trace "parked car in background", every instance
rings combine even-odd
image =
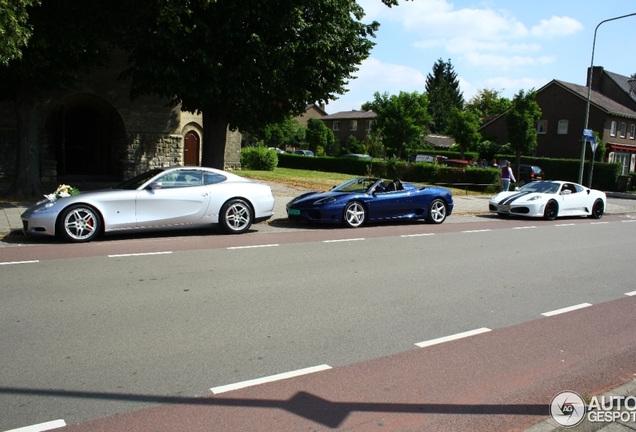
[[[379,178],[354,178],[326,192],[308,192],[297,197],[286,205],[289,219],[303,219],[310,222],[333,223],[340,223],[347,227],[357,228],[369,221],[413,220],[422,219],[434,224],[441,224],[452,212],[454,206],[451,191],[437,187],[421,187],[402,182],[398,179],[386,180]]]
[[[427,162],[434,163],[436,162],[441,164],[444,161],[448,159],[446,156],[439,155],[421,154],[413,154],[415,155],[411,155],[408,159],[409,162]]]
[[[314,153],[312,151],[308,150],[303,150],[299,149],[292,152],[292,154],[306,156],[313,157],[314,155]]]
[[[469,163],[470,162],[466,160],[454,159],[445,159],[447,160],[440,161],[439,164],[442,165],[455,168],[460,168],[462,169],[467,167]]]
[[[365,154],[347,154],[342,156],[343,158],[360,159],[370,160],[373,158],[369,155]]]
[[[269,147],[268,150],[274,151],[279,154],[284,154],[285,152],[285,151],[279,148],[275,147]]]
[[[273,215],[274,201],[270,187],[266,184],[250,180],[231,173],[211,168],[186,166],[157,168],[141,174],[110,189],[82,192],[75,195],[53,193],[27,210],[21,216],[24,234],[29,235],[58,236],[69,242],[89,242],[104,233],[129,232],[139,230],[171,230],[180,228],[218,226],[227,234],[238,234],[247,231],[253,223],[269,219]]]
[[[519,178],[516,178],[518,187],[521,187],[528,183],[538,180],[544,180],[545,176],[543,170],[538,166],[523,164],[519,166],[520,170],[519,174]],[[511,167],[514,175],[517,176],[516,166],[513,164]]]

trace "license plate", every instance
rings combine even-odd
[[[300,216],[301,213],[300,210],[296,209],[289,209],[288,212],[289,215],[294,216]]]
[[[508,212],[510,209],[510,205],[498,205],[498,209],[499,211],[503,211]]]

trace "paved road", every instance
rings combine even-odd
[[[332,229],[250,234],[245,236],[196,235],[138,238],[96,242],[89,245],[37,245],[0,249],[0,262],[17,261],[24,263],[0,266],[3,282],[0,345],[12,347],[0,356],[0,430],[63,418],[69,424],[169,402],[198,406],[188,398],[209,395],[211,388],[307,367],[326,364],[337,369],[312,375],[330,390],[314,390],[307,377],[272,386],[256,387],[227,397],[255,401],[248,414],[234,407],[197,413],[212,416],[207,420],[178,414],[185,430],[196,430],[212,420],[219,430],[246,430],[232,426],[242,418],[272,422],[261,430],[297,430],[295,420],[302,428],[368,430],[383,423],[398,425],[404,409],[426,412],[445,409],[434,404],[502,405],[504,399],[529,404],[529,418],[514,412],[503,424],[524,426],[538,419],[536,404],[547,404],[546,395],[562,390],[559,385],[577,385],[591,394],[627,380],[634,371],[632,354],[635,333],[632,297],[624,293],[635,291],[631,276],[631,256],[636,223],[626,216],[610,216],[599,222],[575,218],[555,222],[489,220],[433,226],[425,224],[378,226],[357,230]],[[478,328],[494,329],[492,335],[455,343],[454,350],[435,348],[432,359],[414,357],[415,343]],[[177,430],[168,419],[178,408],[167,408],[164,415],[153,411],[131,415],[140,430]],[[567,315],[576,321],[547,321],[541,313],[577,304],[592,303],[589,312],[581,310]],[[364,402],[402,406],[386,420],[386,408],[364,409]],[[406,383],[419,383],[420,392],[425,390],[424,411]],[[356,402],[355,407],[328,413],[332,405],[320,401]],[[144,417],[165,418],[164,429],[155,424],[142,426]],[[111,251],[133,250],[154,255],[122,256]],[[449,415],[414,416],[448,422]],[[575,360],[576,370],[562,367],[561,360]],[[373,418],[342,413],[372,411]],[[618,328],[610,339],[601,336],[609,328]],[[277,405],[270,400],[287,401],[292,405]],[[110,430],[134,430],[132,427],[110,427]],[[479,430],[506,430],[481,426]],[[268,246],[235,249],[236,246]]]

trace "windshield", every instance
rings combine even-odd
[[[368,189],[374,185],[379,179],[375,178],[356,178],[342,184],[334,188],[333,191],[343,192],[366,193]]]
[[[561,184],[556,182],[530,182],[525,185],[519,189],[519,191],[528,192],[536,192],[541,193],[556,194],[560,188]]]
[[[157,168],[152,170],[148,171],[121,183],[115,187],[115,189],[134,190],[138,189],[142,185],[155,176],[163,171],[163,169]]]

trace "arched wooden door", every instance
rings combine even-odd
[[[199,166],[199,157],[200,139],[198,134],[193,131],[188,131],[184,138],[184,165],[189,166]]]

